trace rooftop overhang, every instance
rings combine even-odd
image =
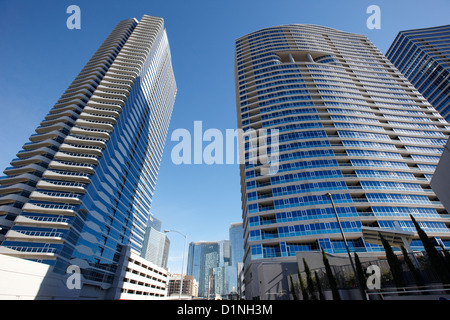
[[[381,228],[370,227],[362,226],[361,229],[363,236],[365,242],[375,244],[382,245],[380,233],[384,239],[388,241],[391,246],[396,247],[407,246],[411,241],[415,233],[401,230],[397,230]]]

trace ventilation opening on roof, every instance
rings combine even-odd
[[[290,50],[288,51],[284,51],[278,52],[276,53],[282,63],[288,63],[311,62],[319,62],[323,59],[327,57],[331,57],[332,55],[330,53],[322,52],[302,51],[294,50]]]

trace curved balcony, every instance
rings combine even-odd
[[[126,71],[135,72],[139,75],[141,68],[142,64],[145,63],[145,59],[143,62],[143,59],[145,55],[141,54],[141,59],[135,59],[133,58],[138,56],[137,54],[129,54],[122,52],[116,57],[116,58],[114,62],[114,67],[121,70]]]
[[[30,150],[22,150],[17,153],[17,157],[23,159],[23,158],[27,158],[39,155],[44,155],[48,154],[48,153],[53,155],[56,151],[47,147],[39,147],[41,148]]]
[[[109,140],[110,136],[110,135],[107,131],[86,127],[88,128],[81,127],[77,125],[72,128],[70,132],[72,134],[84,136],[100,138],[105,140]]]
[[[77,137],[72,135],[70,135],[65,138],[64,142],[72,144],[81,145],[91,146],[93,147],[106,148],[106,144],[104,141],[104,139],[86,138]]]
[[[102,108],[98,108],[87,105],[84,109],[83,111],[90,114],[97,114],[116,118],[117,120],[120,116],[119,112],[114,109]]]
[[[64,138],[65,134],[62,132],[58,130],[55,130],[51,131],[43,133],[38,133],[32,134],[29,138],[29,140],[32,142],[36,142],[51,139],[55,139],[59,137]]]
[[[118,100],[122,100],[125,102],[127,99],[127,95],[126,93],[122,93],[121,90],[117,90],[103,87],[104,88],[97,88],[97,89],[94,94],[97,97],[99,97],[107,99]]]
[[[23,173],[25,174],[21,174],[12,176],[6,176],[0,177],[0,185],[11,185],[19,183],[25,183],[31,180],[32,181],[37,181],[41,178],[36,175],[28,173]]]
[[[107,109],[111,109],[115,110],[120,113],[121,111],[122,113],[122,107],[121,105],[117,103],[100,101],[90,100],[88,104],[88,106],[95,107],[93,108]]]
[[[31,173],[37,171],[44,171],[45,169],[46,168],[42,166],[37,164],[27,164],[29,165],[25,165],[17,167],[9,167],[4,170],[4,172],[5,174],[10,176],[13,175],[18,175],[26,173]]]
[[[80,116],[79,119],[92,121],[96,121],[104,123],[109,123],[113,125],[114,125],[118,122],[117,121],[115,117],[108,116],[106,115],[92,114],[87,112],[83,112]]]
[[[125,100],[121,98],[114,98],[110,96],[98,95],[96,95],[94,94],[91,98],[90,102],[91,101],[94,102],[106,103],[120,105],[122,108],[125,104]]]
[[[85,92],[71,92],[63,94],[59,100],[58,99],[57,104],[59,104],[72,101],[75,100],[79,100],[86,101],[88,100],[90,95],[91,95],[91,92],[87,91]],[[81,74],[83,71],[80,73]]]
[[[66,217],[55,217],[33,216],[28,216],[20,215],[14,221],[15,225],[22,226],[26,226],[42,228],[49,228],[66,229],[70,229],[70,223],[71,219]]]
[[[62,122],[51,125],[45,126],[40,126],[34,130],[39,134],[46,133],[57,130],[58,131],[60,131],[64,129],[68,130],[72,127],[73,121],[72,121],[70,126],[65,123]]]
[[[123,70],[114,65],[112,65],[109,69],[107,73],[107,74],[111,74],[113,76],[118,75],[116,76],[123,77],[134,80],[135,79],[139,76],[138,72],[134,71],[127,70]]]
[[[99,85],[97,88],[102,91],[108,91],[113,90],[126,96],[128,95],[131,90],[131,86],[127,84],[113,83],[109,81],[105,81],[103,80]]]
[[[23,159],[17,158],[14,159],[10,162],[11,166],[17,167],[26,165],[31,164],[37,164],[42,162],[46,163],[50,162],[50,161],[52,157],[48,157],[44,155],[38,155]]]
[[[133,53],[129,53],[121,51],[121,52],[115,60],[114,62],[117,66],[122,67],[128,69],[132,69],[139,71],[142,67],[145,62],[145,55],[143,54]]]
[[[53,146],[57,148],[60,146],[60,143],[53,139],[45,139],[47,140],[35,141],[31,141],[26,143],[22,146],[23,150],[32,150],[37,149],[43,147],[49,147],[51,148]]]
[[[107,122],[97,121],[93,121],[82,119],[78,119],[75,123],[75,125],[78,125],[82,127],[86,127],[90,128],[108,130],[106,131],[112,132],[114,128],[115,127],[111,124]]]
[[[78,94],[83,94],[86,96],[90,96],[90,95],[95,89],[92,85],[88,84],[87,84],[73,88],[68,88],[65,92],[61,97],[62,98],[68,98],[76,96]]]
[[[95,170],[91,165],[78,163],[69,162],[51,161],[49,165],[49,169],[61,170],[75,172],[80,172],[90,174],[94,174]]]
[[[50,202],[63,203],[76,205],[80,205],[81,203],[81,196],[77,194],[71,193],[59,192],[33,191],[30,195],[30,199],[34,200]]]
[[[78,173],[59,171],[46,170],[43,174],[43,178],[54,180],[60,180],[74,182],[78,182],[86,184],[89,184],[91,180],[90,180],[89,176],[84,174]]]
[[[36,188],[34,187],[24,183],[18,183],[16,184],[1,186],[0,187],[0,196],[6,194],[14,193],[18,193],[22,191],[26,191],[31,192]]]
[[[73,145],[65,143],[62,143],[60,147],[60,151],[62,151],[72,153],[84,154],[93,155],[99,157],[101,157],[103,153],[101,148],[95,147],[77,145]]]
[[[103,79],[111,82],[122,82],[126,83],[131,86],[133,86],[135,79],[132,77],[123,77],[123,76],[119,74],[113,73],[107,72],[109,73],[106,73]]]
[[[70,89],[71,90],[75,88],[78,88],[87,84],[92,84],[90,85],[96,86],[101,80],[101,78],[96,75],[89,75],[91,76],[79,77],[75,78],[72,82],[68,89],[69,90]]]
[[[123,83],[106,79],[103,79],[101,83],[100,82],[99,87],[111,86],[116,87],[120,90],[128,92],[131,91],[132,87],[131,85],[127,83]]]
[[[0,205],[0,216],[3,216],[9,214],[19,215],[20,214],[22,210],[19,208],[14,207],[8,204],[6,205]],[[0,247],[1,249],[1,245]]]
[[[94,165],[98,165],[99,161],[98,160],[95,156],[89,155],[83,155],[75,153],[71,153],[57,152],[54,157],[55,160],[59,160],[72,162],[83,163]]]
[[[71,104],[63,107],[57,108],[53,108],[49,111],[49,115],[58,114],[69,111],[73,111],[73,110],[81,112],[83,108],[80,105],[76,104]]]
[[[40,124],[40,126],[44,127],[51,126],[61,123],[66,123],[72,126],[75,120],[73,120],[77,118],[77,115],[73,116],[75,117],[73,119],[71,116],[59,115],[61,116],[56,116],[50,119],[43,120]]]
[[[78,107],[76,110],[79,112],[75,112],[74,110],[61,110],[55,109],[59,112],[50,113],[45,116],[45,120],[43,121],[52,121],[52,120],[56,121],[59,119],[67,118],[76,119],[81,111],[82,111],[82,109]],[[50,122],[46,122],[47,126],[49,123]],[[43,125],[43,123],[40,124]]]
[[[0,254],[3,254],[20,258],[29,259],[45,260],[52,259],[56,258],[56,248],[38,247],[29,247],[11,246],[5,247],[7,246],[0,246]]]
[[[76,84],[85,83],[86,80],[92,80],[96,82],[100,82],[104,74],[104,71],[90,71],[82,70],[78,76],[72,82],[72,84]]]
[[[58,215],[75,216],[76,214],[76,206],[74,205],[63,204],[59,205],[55,204],[42,204],[30,203],[28,202],[23,206],[22,210],[25,212],[39,213],[46,214]]]
[[[11,204],[16,202],[20,202],[24,203],[28,201],[28,198],[20,195],[18,194],[10,193],[12,194],[8,194],[1,196],[0,197],[0,205],[2,205]]]
[[[44,231],[21,231],[9,230],[5,236],[6,240],[11,241],[36,242],[34,243],[57,243],[59,244],[64,242],[64,233],[51,231],[52,232]]]
[[[47,190],[60,191],[72,193],[85,194],[86,192],[86,184],[73,182],[61,181],[51,181],[41,180],[37,183],[36,188]]]
[[[58,109],[72,105],[75,105],[81,107],[85,107],[83,106],[87,103],[86,102],[80,99],[71,99],[71,100],[64,102],[58,103],[54,105],[53,109]]]
[[[75,92],[83,88],[89,88],[89,89],[94,87],[95,90],[95,82],[93,79],[89,78],[85,78],[85,79],[75,81],[77,82],[72,82],[66,90],[65,93],[74,92]],[[92,64],[92,60],[95,58],[95,54],[88,62],[86,65],[90,65]]]

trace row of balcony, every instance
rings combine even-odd
[[[16,217],[15,226],[6,233],[5,240],[23,242],[24,246],[0,247],[0,253],[26,258],[41,259],[55,259],[57,250],[51,244],[60,244],[64,242],[64,230],[70,228],[71,219],[76,215],[80,204],[97,166],[112,132],[119,118],[144,59],[135,59],[124,52],[120,59],[116,59],[134,29],[135,22],[131,20],[117,26],[50,111],[27,143],[8,169],[13,176],[0,179],[0,195],[16,192],[22,194],[25,190],[29,193],[28,198],[19,199],[20,195],[7,195],[4,201],[22,201],[21,207],[9,204],[16,214],[23,213]],[[20,226],[53,229],[53,231],[22,231]],[[29,169],[38,170],[39,164],[44,164],[39,177],[28,172]],[[43,244],[43,247],[26,246],[26,242]],[[3,207],[0,197],[0,214]],[[28,186],[28,181],[33,181],[34,185]]]

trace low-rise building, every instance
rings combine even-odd
[[[183,275],[183,286],[181,294],[184,297],[198,297],[198,283],[192,275]],[[172,274],[169,278],[168,293],[168,297],[175,296],[179,296],[180,292],[181,274]]]
[[[169,279],[167,270],[143,258],[136,252],[130,249],[124,249],[125,251],[121,258],[120,267],[121,268],[116,277],[115,288],[113,299],[128,300],[147,300],[162,299],[166,298]]]

